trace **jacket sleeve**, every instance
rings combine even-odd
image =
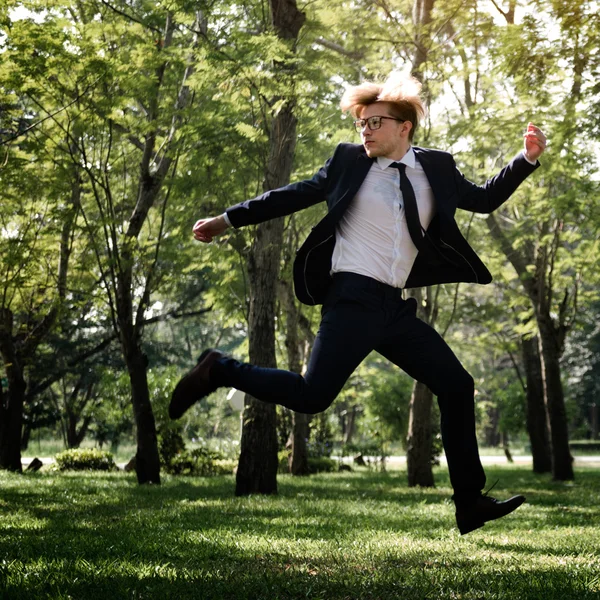
[[[321,169],[310,179],[291,184],[265,193],[255,198],[242,202],[227,209],[226,213],[232,225],[237,228],[248,225],[256,224],[279,217],[285,216],[309,207],[325,200],[330,178],[330,166],[336,156],[335,152],[333,157],[329,159]]]
[[[455,166],[455,180],[457,188],[457,207],[472,212],[488,214],[494,211],[507,200],[527,177],[541,165],[538,161],[534,166],[526,160],[521,152],[515,158],[494,177],[481,186],[475,184],[466,179]]]

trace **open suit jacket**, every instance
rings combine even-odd
[[[414,151],[430,183],[435,201],[435,215],[425,234],[425,247],[418,254],[405,286],[407,288],[454,282],[475,282],[485,284],[492,281],[491,274],[461,234],[454,218],[456,208],[482,213],[490,213],[508,199],[522,181],[540,165],[531,165],[521,153],[494,177],[481,186],[468,181],[457,168],[454,159],[448,152],[415,147]],[[338,145],[333,155],[313,178],[270,191],[232,207],[226,211],[232,225],[238,227],[261,222],[293,213],[323,201],[327,202],[328,213],[312,230],[297,254],[294,264],[294,283],[296,295],[301,302],[309,305],[322,304],[331,281],[330,273],[336,226],[362,184],[374,160],[368,157],[362,145],[342,143]]]

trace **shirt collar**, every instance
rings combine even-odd
[[[377,163],[380,169],[383,170],[390,166],[394,162],[402,163],[411,168],[415,168],[416,162],[416,158],[412,145],[400,161],[396,161],[386,157],[377,157]]]

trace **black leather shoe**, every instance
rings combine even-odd
[[[499,501],[487,495],[481,495],[471,502],[462,502],[457,505],[455,514],[458,527],[461,534],[463,535],[483,526],[486,522],[500,518],[505,516],[517,509],[525,501],[525,497],[521,495],[515,496],[505,501]]]
[[[224,356],[220,351],[209,349],[203,352],[198,359],[196,366],[187,373],[178,383],[173,392],[169,408],[169,415],[171,419],[178,419],[197,401],[207,396],[216,390],[218,386],[210,382],[210,370],[216,360]]]

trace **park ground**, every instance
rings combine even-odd
[[[436,489],[408,488],[404,468],[391,468],[385,473],[363,470],[298,478],[280,475],[278,495],[235,498],[233,475],[208,478],[165,477],[161,486],[137,486],[134,475],[123,473],[56,473],[49,470],[21,475],[0,472],[0,599],[191,599],[280,600],[305,598],[315,600],[492,600],[600,600],[600,468],[578,464],[575,482],[553,482],[548,475],[534,475],[528,465],[493,465],[487,468],[489,483],[499,480],[492,494],[502,498],[517,492],[526,494],[528,502],[512,515],[462,537],[455,525],[446,468],[436,468]]]

